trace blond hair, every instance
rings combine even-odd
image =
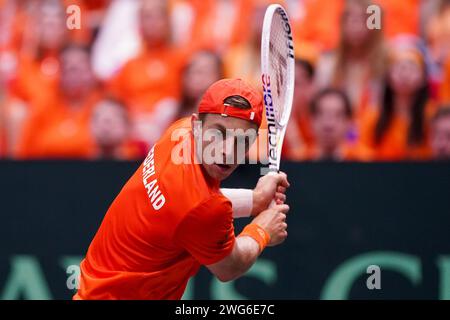
[[[384,39],[382,30],[375,29],[368,31],[371,33],[363,47],[365,51],[364,53],[368,59],[369,71],[369,79],[380,78],[384,75],[386,63],[386,49],[384,43]],[[333,86],[339,87],[343,82],[346,72],[347,60],[347,56],[349,49],[348,45],[344,39],[344,25],[347,13],[351,5],[357,5],[365,9],[374,3],[369,0],[346,0],[343,12],[342,13],[340,23],[340,39],[336,51],[336,62],[332,80]]]

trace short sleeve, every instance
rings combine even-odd
[[[174,235],[175,242],[186,250],[202,265],[209,265],[218,262],[230,254],[233,248],[235,242],[235,238],[232,213],[232,206],[228,199],[222,196],[215,196],[200,204],[192,210],[181,220],[176,229]]]

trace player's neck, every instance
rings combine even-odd
[[[192,158],[191,156],[192,163],[191,165],[199,166],[200,169],[202,173],[207,184],[213,189],[219,189],[221,181],[215,179],[210,176],[204,168],[201,160],[202,150],[198,150],[198,146],[194,138],[193,134],[192,133],[190,137],[191,139],[191,144],[193,147],[191,153],[192,151]]]

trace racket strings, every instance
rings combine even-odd
[[[277,125],[282,126],[285,124],[285,110],[287,90],[287,81],[286,76],[288,73],[288,65],[287,58],[289,53],[286,44],[287,43],[286,32],[284,28],[285,22],[277,11],[272,20],[269,46],[270,60],[269,74],[270,76],[272,87],[272,94],[275,112],[275,118]]]

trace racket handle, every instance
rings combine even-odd
[[[270,204],[269,207],[270,208],[272,208],[276,206],[276,204],[275,200],[272,199]],[[270,171],[266,174],[269,175],[274,175],[279,173],[279,170],[275,171]]]
[[[271,202],[269,206],[269,208],[273,208],[277,205],[276,204],[275,200],[271,200]]]

